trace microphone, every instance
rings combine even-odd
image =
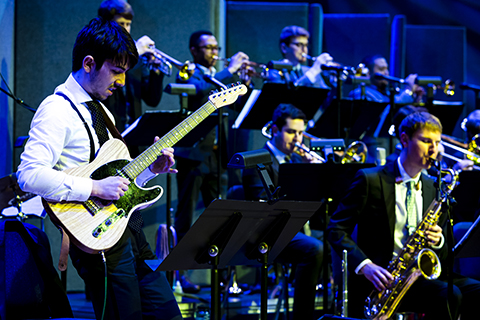
[[[405,80],[400,78],[384,75],[379,73],[375,73],[374,76],[377,79],[382,80],[386,80],[392,82],[405,83]]]
[[[273,61],[269,61],[267,65],[267,68],[271,69],[280,70],[285,70],[289,71],[293,69],[293,67],[292,63],[287,60],[277,60],[279,61],[271,60]]]
[[[467,90],[480,91],[480,86],[475,85],[466,83],[461,83],[459,86],[459,88],[463,90]]]
[[[214,84],[218,87],[225,90],[229,88],[224,84],[218,80],[206,74],[204,74],[203,77],[204,80],[208,82],[210,82]]]

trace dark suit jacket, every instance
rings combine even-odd
[[[349,272],[352,276],[356,267],[363,261],[368,258],[376,264],[386,268],[391,259],[394,245],[395,211],[395,179],[399,174],[398,163],[395,161],[385,166],[361,170],[357,174],[351,187],[333,215],[327,230],[328,234],[328,240],[336,252],[341,255],[342,250],[346,249],[348,253]],[[435,189],[432,180],[422,174],[421,178],[422,184],[423,207],[425,211],[435,198]],[[445,240],[444,246],[436,252],[441,261],[446,258],[448,251],[446,241],[446,227],[447,215],[442,214],[438,224],[442,227]],[[357,226],[357,242],[353,240],[351,235]]]
[[[120,132],[124,132],[127,122],[127,103],[129,104],[128,125],[132,124],[136,119],[142,115],[142,99],[149,107],[156,107],[159,103],[161,99],[163,91],[163,83],[164,73],[157,74],[148,67],[141,59],[136,66],[127,72],[126,77],[126,96],[119,90],[114,91],[113,95],[104,101],[102,101],[114,116],[116,126]]]

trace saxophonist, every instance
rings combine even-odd
[[[332,217],[327,232],[327,238],[333,248],[340,256],[343,249],[347,250],[349,273],[349,316],[364,317],[363,312],[364,301],[373,289],[380,291],[384,290],[393,278],[386,268],[394,255],[401,251],[407,238],[421,220],[424,211],[435,198],[436,191],[433,181],[421,172],[431,166],[430,158],[436,158],[441,137],[442,126],[438,118],[426,112],[417,112],[405,117],[400,126],[400,140],[403,148],[397,160],[385,166],[362,170],[358,172],[351,186]],[[426,319],[457,319],[461,313],[461,320],[478,319],[478,314],[475,310],[480,297],[480,282],[460,275],[454,275],[453,284],[453,296],[447,304],[447,271],[445,263],[443,272],[437,280],[427,280],[420,276],[403,298],[399,310],[424,314]],[[429,228],[426,235],[431,249],[435,251],[441,262],[447,258],[448,250],[446,234],[447,215],[443,213],[440,217],[437,225]],[[351,235],[357,228],[356,241]]]

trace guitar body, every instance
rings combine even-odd
[[[56,202],[44,201],[45,208],[54,222],[63,227],[77,246],[84,251],[90,253],[97,253],[111,248],[122,236],[132,213],[157,201],[163,195],[163,189],[159,186],[148,188],[141,188],[135,182],[130,184],[129,188],[119,200],[107,202],[94,197],[84,202]],[[117,139],[111,139],[103,145],[94,161],[84,166],[65,170],[70,175],[82,177],[89,177],[95,180],[100,180],[110,176],[116,176],[130,161],[128,150],[124,143]]]

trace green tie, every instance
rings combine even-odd
[[[417,226],[417,215],[415,203],[415,198],[413,192],[413,188],[415,187],[415,183],[414,181],[410,181],[406,184],[407,188],[406,197],[406,203],[405,201],[406,206],[407,214],[406,228],[408,229],[408,234],[410,235],[414,233]]]

